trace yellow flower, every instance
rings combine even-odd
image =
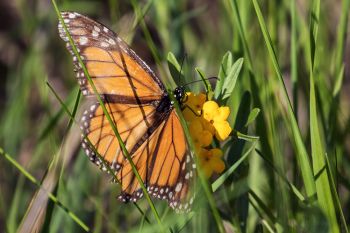
[[[221,150],[216,148],[208,150],[204,149],[203,148],[199,154],[199,160],[202,170],[207,178],[211,177],[214,172],[220,174],[218,173],[222,173],[225,168],[225,164],[221,158],[223,154]]]
[[[186,106],[184,110],[183,111],[184,119],[185,117],[186,121],[191,121],[195,119],[197,117],[201,115],[202,106],[206,100],[206,95],[202,93],[196,94],[195,94],[191,92],[187,92],[186,94],[187,98],[186,102],[184,103]]]
[[[202,116],[206,123],[205,128],[214,134],[218,140],[222,141],[226,139],[228,137],[232,130],[228,122],[227,123],[227,119],[230,113],[230,111],[229,107],[223,106],[225,107],[219,107],[217,103],[213,101],[208,101],[203,104],[203,107]]]
[[[204,129],[202,123],[199,118],[197,119],[192,120],[189,125],[189,130],[194,143],[197,149],[198,149],[201,147],[205,147],[210,145],[212,141],[213,137],[213,135],[209,131]]]

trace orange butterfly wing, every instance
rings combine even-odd
[[[93,162],[97,164],[103,170],[107,170],[103,163],[96,154],[95,150],[102,156],[105,162],[114,170],[118,171],[125,159],[123,155],[117,139],[103,111],[98,102],[90,105],[88,109],[85,110],[81,122],[83,132],[90,142],[86,139],[83,139],[82,147]],[[105,102],[105,105],[114,123],[118,127],[118,131],[128,151],[132,152],[140,143],[146,139],[147,135],[151,135],[150,126],[151,125],[159,124],[157,118],[156,110],[152,105],[144,106],[141,108],[137,105]],[[91,148],[90,143],[95,147]],[[143,118],[145,114],[146,120]]]
[[[168,200],[170,206],[177,210],[188,210],[193,200],[189,191],[194,175],[194,165],[192,155],[190,155],[184,133],[177,115],[166,93],[163,85],[150,68],[113,32],[101,24],[77,13],[69,12],[62,12],[62,17],[94,84],[115,124],[130,155],[149,193],[155,197]],[[73,56],[76,75],[83,94],[89,97],[91,104],[85,111],[82,118],[82,126],[83,134],[90,140],[83,139],[82,147],[93,162],[97,164],[103,170],[107,170],[103,163],[95,153],[96,152],[101,155],[105,163],[114,171],[123,188],[119,199],[125,202],[130,201],[137,201],[143,194],[129,162],[123,156],[120,146],[108,121],[97,101],[93,91],[86,78],[82,68],[72,50],[71,45],[67,42],[67,48]],[[58,25],[60,35],[64,41],[69,41],[61,23]]]
[[[164,93],[164,89],[163,85],[150,68],[128,47],[126,43],[119,38],[115,33],[104,26],[88,18],[77,13],[69,12],[62,12],[62,16],[67,26],[67,28],[90,75],[99,94],[112,95],[112,97],[124,100],[128,102],[135,101],[135,95],[141,102],[145,102],[160,99]],[[95,95],[86,78],[82,68],[70,45],[69,40],[61,23],[58,26],[61,39],[67,42],[66,46],[72,55],[75,68],[76,75],[82,91],[84,95]]]
[[[195,166],[192,155],[188,151],[186,140],[182,127],[175,110],[172,110],[166,121],[161,124],[154,132],[150,138],[133,154],[133,160],[143,180],[147,180],[147,191],[154,197],[167,200],[172,208],[183,211],[189,210],[193,200],[193,196],[188,195],[190,187],[190,180],[193,180],[195,172]],[[122,181],[122,193],[119,197],[120,200],[125,201],[128,199],[135,201],[143,195],[141,188],[132,171],[131,165],[126,160],[117,175],[118,179]]]

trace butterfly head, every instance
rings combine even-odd
[[[178,103],[182,104],[181,103],[185,102],[186,95],[185,94],[185,90],[183,86],[178,86],[180,87],[176,87],[174,91],[174,96],[178,102]]]

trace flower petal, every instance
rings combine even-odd
[[[207,130],[203,130],[201,133],[200,142],[203,147],[209,146],[211,143],[213,139],[213,135]]]
[[[212,157],[219,158],[220,158],[224,155],[223,154],[222,150],[221,150],[217,148],[214,148],[209,151],[212,153]]]
[[[192,110],[187,107],[186,106],[182,112],[184,117],[187,122],[193,121],[194,120],[197,118],[198,118],[194,113]]]
[[[213,169],[211,165],[212,164],[207,163],[203,163],[205,164],[202,164],[201,168],[206,177],[209,178],[211,177],[213,173]]]
[[[223,121],[227,120],[228,117],[230,113],[230,111],[229,107],[225,106],[218,108],[214,117],[213,120],[216,121],[220,120]]]
[[[213,170],[217,173],[219,173],[219,174],[223,172],[225,168],[225,163],[220,158],[214,157],[213,157],[210,162],[210,165]]]
[[[226,121],[215,121],[213,124],[216,130],[215,135],[218,140],[222,141],[226,139],[228,137],[232,130],[228,122]]]
[[[191,134],[192,135],[196,136],[200,136],[201,132],[202,134],[203,128],[203,127],[200,120],[198,119],[194,119],[196,120],[191,121],[189,126],[189,130]]]
[[[214,135],[216,130],[215,131],[215,127],[208,121],[202,117],[201,120],[201,124],[202,122],[203,129],[208,131],[212,134]]]
[[[219,107],[217,103],[213,101],[208,101],[203,104],[203,118],[210,122],[210,121],[214,119],[213,118],[215,115],[216,111]]]

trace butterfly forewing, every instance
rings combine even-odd
[[[99,94],[114,95],[115,98],[132,101],[136,104],[135,95],[142,102],[157,100],[161,98],[164,92],[164,88],[162,84],[149,67],[112,31],[105,26],[75,12],[62,12],[62,16],[72,39],[96,87]],[[76,75],[82,91],[84,95],[93,95],[94,93],[86,78],[82,68],[72,49],[62,23],[58,25],[61,38],[67,42],[67,47],[73,56],[73,60],[75,67]]]
[[[62,16],[72,39],[83,62],[113,122],[117,127],[121,137],[150,195],[157,198],[167,200],[170,206],[176,210],[183,211],[189,210],[193,200],[191,187],[195,174],[195,167],[192,156],[189,152],[184,133],[178,117],[166,93],[163,85],[150,68],[112,31],[105,26],[75,12],[61,12]],[[140,184],[136,178],[129,161],[125,159],[117,139],[85,76],[82,67],[74,53],[62,24],[58,26],[61,38],[67,42],[67,47],[73,57],[76,75],[83,94],[88,97],[89,106],[85,109],[82,119],[83,141],[82,146],[87,156],[103,170],[108,170],[105,164],[113,170],[117,179],[121,185],[122,191],[118,198],[123,202],[136,201],[143,196]]]

